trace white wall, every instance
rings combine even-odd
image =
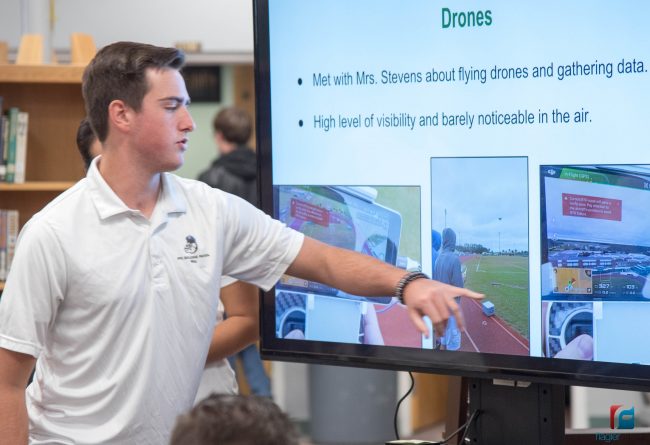
[[[188,150],[185,154],[185,161],[182,167],[175,172],[180,176],[193,179],[196,179],[201,172],[209,167],[214,159],[217,157],[217,147],[214,139],[212,127],[212,121],[217,112],[223,107],[234,104],[233,83],[234,83],[232,66],[222,66],[221,73],[221,103],[212,102],[206,103],[194,102],[190,104],[189,109],[197,128],[189,136],[189,143]]]
[[[307,421],[310,417],[309,405],[310,401],[308,388],[309,388],[309,364],[282,362],[274,362],[272,368],[271,382],[272,384],[272,391],[275,402],[294,420],[299,421]]]
[[[21,31],[21,24],[22,20],[21,13],[21,0],[1,0],[0,7],[0,40],[7,42],[11,48],[16,48],[19,42]]]
[[[252,1],[242,0],[55,0],[55,22],[52,44],[55,49],[69,48],[69,41],[71,32],[83,32],[92,35],[97,46],[101,47],[117,40],[127,40],[140,41],[163,46],[171,46],[180,41],[199,41],[204,52],[245,53],[253,54]],[[17,48],[22,31],[23,18],[21,12],[28,3],[38,3],[38,0],[0,0],[0,40],[7,41],[11,48]],[[50,0],[40,0],[47,8]]]
[[[622,404],[625,408],[634,407],[635,411],[635,426],[646,427],[650,426],[650,407],[641,392],[608,389],[600,388],[591,388],[575,386],[571,388],[571,421],[570,428],[577,429],[603,427],[609,423],[610,406],[616,404]]]

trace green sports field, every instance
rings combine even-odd
[[[411,259],[421,262],[421,235],[420,216],[421,212],[420,205],[420,188],[415,186],[375,186],[378,193],[376,202],[396,211],[401,215],[402,221],[402,226],[400,243],[397,255],[410,257]]]
[[[526,338],[529,338],[529,272],[528,257],[516,256],[486,256],[476,255],[463,262],[467,269],[465,287],[486,294],[485,299],[491,301],[495,306],[496,314]]]

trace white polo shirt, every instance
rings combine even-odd
[[[194,402],[194,406],[212,393],[223,394],[237,394],[238,390],[238,385],[235,372],[230,365],[228,359],[224,359],[212,362],[206,365],[201,377]],[[216,325],[223,321],[224,306],[220,300],[217,312],[217,318]],[[222,288],[231,282],[230,277],[222,277]]]
[[[87,177],[53,201],[29,221],[20,234],[16,253],[0,305],[0,347],[38,357],[34,383],[27,389],[27,404],[30,422],[30,444],[106,444],[111,443],[166,444],[177,415],[190,409],[199,383],[216,319],[221,275],[228,275],[267,289],[273,286],[296,256],[302,244],[302,235],[285,227],[242,200],[200,182],[162,174],[162,191],[150,220],[128,207],[116,196],[100,175],[94,160]]]

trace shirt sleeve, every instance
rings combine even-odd
[[[223,274],[252,283],[265,290],[270,289],[279,279],[296,257],[301,248],[304,237],[302,233],[289,228],[284,224],[270,217],[244,200],[232,195],[225,195],[227,206],[226,216],[224,262]]]
[[[227,276],[221,276],[220,287],[223,288],[238,281],[235,278]]]
[[[15,254],[0,302],[0,347],[17,352],[31,355],[38,358],[46,343],[49,330],[53,323],[59,306],[63,299],[66,275],[64,255],[52,230],[43,223],[28,224],[23,229],[17,242]]]

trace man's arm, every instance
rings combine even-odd
[[[244,282],[238,281],[221,289],[221,297],[227,317],[224,321],[218,324],[214,330],[207,358],[207,363],[223,359],[238,352],[259,339],[259,288]]]
[[[367,296],[384,296],[393,294],[398,283],[407,272],[372,257],[348,250],[333,247],[305,236],[303,245],[296,258],[287,270],[288,274],[308,280],[320,282],[352,294]],[[478,299],[484,296],[475,292],[441,283],[433,280],[418,279],[409,283],[404,292],[404,300],[407,305],[409,316],[418,329],[425,335],[430,334],[422,316],[429,316],[439,334],[442,335],[447,320],[451,314],[455,315],[461,329],[463,328],[463,321],[459,306],[454,299],[457,295]]]
[[[25,391],[29,377],[36,361],[32,356],[0,348],[0,445],[28,444],[28,421],[25,400]]]

